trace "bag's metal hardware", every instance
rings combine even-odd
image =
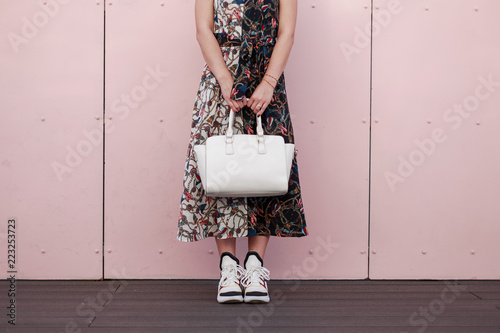
[[[265,140],[264,137],[259,135],[258,140],[258,153],[261,154],[266,154]]]
[[[262,126],[262,120],[261,116],[257,116],[257,124],[256,128],[258,137],[258,153],[261,154],[266,154],[266,149],[265,145],[264,132]]]
[[[226,144],[226,148],[225,151],[226,155],[232,155],[234,154],[233,141],[234,140],[232,136],[230,137],[226,136],[225,140]]]

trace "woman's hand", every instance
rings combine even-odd
[[[257,116],[261,116],[266,109],[268,105],[269,105],[273,98],[274,91],[274,87],[269,84],[263,80],[257,87],[250,98],[250,99],[246,100],[246,104],[245,105],[249,107]]]
[[[240,101],[242,100],[237,101],[230,98],[234,81],[232,77],[227,77],[229,78],[223,79],[221,80],[220,85],[222,94],[224,99],[233,110],[233,111],[237,112],[245,105],[245,101]]]

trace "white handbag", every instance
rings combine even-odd
[[[229,123],[225,135],[217,135],[207,138],[205,145],[194,145],[199,175],[206,195],[217,197],[254,197],[282,195],[288,193],[288,185],[295,148],[293,143],[285,143],[283,137],[278,135],[264,135],[261,117],[257,117],[257,135],[243,134],[233,134],[234,111],[230,110]]]

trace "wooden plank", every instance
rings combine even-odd
[[[23,307],[19,308],[17,313],[20,313],[24,318],[47,317],[78,317],[79,315],[77,311],[86,311],[91,310],[96,313],[102,312],[105,309],[102,307],[96,307],[98,308],[90,307],[84,307],[78,310],[76,306],[75,307],[69,306],[71,307],[62,307],[52,308],[54,307],[47,308],[37,307],[27,308]],[[89,317],[91,315],[85,315],[85,317]],[[83,313],[88,313],[87,311]]]
[[[271,297],[273,297],[273,293],[281,295],[280,298],[291,300],[306,300],[310,299],[315,300],[340,300],[344,299],[355,300],[378,300],[419,299],[431,301],[435,299],[441,299],[441,293],[415,292],[408,292],[404,293],[398,292],[363,292],[365,293],[344,291],[345,292],[317,292],[313,293],[301,292],[291,292],[270,290]],[[172,299],[183,299],[187,300],[206,299],[215,299],[217,291],[213,291],[187,292],[141,292],[143,291],[117,293],[113,294],[113,298],[120,299],[133,299],[137,300],[142,299],[154,300],[159,299],[167,300]],[[456,297],[462,299],[478,299],[470,293],[462,293]]]
[[[320,280],[316,281],[304,280],[290,280],[286,281],[280,280],[270,280],[269,285],[277,287],[284,287],[319,288],[327,286],[330,288],[357,288],[353,290],[366,290],[363,288],[385,288],[389,287],[396,288],[421,288],[426,287],[433,288],[446,287],[449,283],[453,284],[457,281],[394,281],[384,280],[380,281],[366,280],[355,280],[351,281],[333,280]],[[64,288],[76,287],[89,288],[89,286],[101,287],[110,284],[116,285],[123,284],[129,286],[196,286],[217,286],[218,280],[115,280],[93,281],[53,280],[17,280],[16,285],[23,287],[51,287],[55,288],[59,287]],[[465,285],[469,288],[491,288],[492,291],[500,291],[500,280],[494,280],[492,281],[483,281],[479,284],[477,280],[472,284],[458,281],[460,285]],[[0,287],[4,286],[8,286],[8,281],[4,280],[0,282]]]
[[[486,280],[482,279],[484,280],[455,280],[462,284],[473,285],[480,285],[497,284],[497,286],[500,282],[500,280],[498,279],[490,279]]]
[[[79,291],[83,292],[92,291],[98,291],[103,289],[110,290],[116,290],[119,286],[119,284],[107,285],[108,284],[92,285],[31,285],[27,286],[20,284],[16,284],[16,288],[20,293],[23,292],[29,293],[30,292],[58,292]]]
[[[157,327],[161,326],[178,327],[201,327],[210,326],[216,322],[222,327],[232,327],[241,323],[250,322],[256,326],[263,325],[269,325],[275,327],[308,327],[312,326],[323,327],[352,326],[404,326],[409,324],[408,318],[404,317],[390,316],[366,316],[362,317],[348,316],[324,317],[319,316],[299,317],[294,316],[266,317],[257,311],[254,315],[250,314],[246,316],[227,318],[222,321],[210,316],[196,314],[196,316],[191,315],[187,316],[169,317],[161,316],[155,317],[127,316],[129,317],[115,316],[98,316],[89,327]],[[483,317],[443,316],[439,316],[431,323],[435,326],[470,326],[468,327],[496,326],[500,327],[500,316],[496,317],[492,316]]]
[[[119,293],[112,292],[105,289],[99,289],[101,290],[89,291],[53,292],[40,292],[38,291],[29,293],[21,291],[16,292],[16,299],[27,301],[32,300],[45,299],[49,301],[68,300],[81,300],[90,298],[109,299],[115,295],[119,295]]]
[[[443,284],[439,285],[427,285],[423,286],[409,285],[404,285],[392,286],[388,285],[380,286],[369,286],[357,285],[353,286],[335,285],[310,285],[312,284],[302,285],[298,284],[280,285],[269,283],[269,289],[279,289],[284,291],[303,292],[336,292],[340,293],[345,292],[441,292],[449,287]],[[146,292],[174,292],[176,291],[191,292],[210,291],[217,290],[218,283],[214,283],[210,285],[193,285],[188,288],[184,285],[175,284],[151,285],[139,285],[135,284],[131,285],[125,285],[123,283],[121,288],[123,292],[131,292],[135,291]],[[469,291],[468,289],[456,288],[460,291]]]
[[[63,299],[53,300],[41,299],[21,300],[16,297],[17,308],[21,310],[25,309],[42,308],[51,308],[55,309],[66,308],[75,308],[83,303],[88,304],[90,300],[88,299]],[[102,305],[106,303],[107,300],[102,300],[97,298],[95,299],[91,299],[91,301],[98,305],[102,307]]]
[[[53,285],[57,286],[64,285],[72,285],[76,286],[81,285],[98,285],[106,282],[107,281],[93,280],[30,280],[16,279],[16,284],[25,286],[48,285]],[[11,283],[7,280],[0,280],[0,286],[7,286]]]
[[[495,300],[500,300],[500,291],[473,291],[472,293],[476,295],[482,299]]]
[[[408,317],[415,312],[419,313],[419,307],[411,306],[387,306],[383,307],[377,306],[355,306],[351,307],[339,306],[327,306],[315,308],[311,308],[265,305],[258,307],[251,305],[246,306],[242,304],[233,307],[227,306],[223,308],[216,306],[208,308],[204,307],[194,307],[190,306],[159,308],[149,308],[139,314],[142,316],[156,316],[161,315],[171,317],[182,316],[188,313],[203,313],[203,315],[212,315],[218,317],[224,317],[237,315],[241,315],[241,311],[253,311],[259,308],[277,315],[287,315],[293,312],[295,316],[301,317],[313,315],[334,317],[339,316],[384,316],[388,315],[395,316]],[[484,307],[468,306],[466,307],[446,307],[440,315],[445,316],[499,316],[500,313],[496,307],[490,306]],[[137,309],[129,308],[119,308],[111,306],[106,306],[100,315],[103,316],[130,316],[137,315]],[[39,314],[33,313],[34,317]]]
[[[25,332],[24,329],[21,331],[19,329],[23,327],[56,327],[62,329],[68,324],[77,326],[78,327],[88,327],[94,318],[95,317],[76,317],[78,316],[70,317],[63,316],[59,317],[55,316],[45,317],[26,317],[21,314],[16,317],[16,325],[15,325],[19,332]]]
[[[447,281],[463,284],[472,285],[486,285],[490,284],[495,285],[500,285],[500,280],[417,280],[370,280],[366,279],[362,280],[291,280],[274,279],[273,277],[272,282],[275,283],[285,283],[289,281],[300,281],[305,284],[307,283],[318,284],[347,284],[351,285],[360,284],[364,285],[371,284],[381,284],[402,285],[407,284],[411,285],[422,284],[441,284]],[[218,279],[143,279],[124,279],[121,281],[127,281],[131,283],[142,284],[165,284],[163,283],[175,284],[174,283],[187,285],[191,284],[210,283],[218,282]],[[26,284],[31,284],[35,285],[40,284],[53,284],[57,285],[62,284],[96,284],[105,283],[109,281],[117,281],[112,279],[100,280],[35,280],[17,279],[16,282]],[[0,280],[0,285],[7,284],[8,280]]]
[[[161,315],[170,317],[186,315],[188,313],[210,315],[221,317],[240,315],[242,311],[253,311],[256,309],[261,309],[269,312],[272,311],[274,315],[287,315],[292,312],[296,316],[308,316],[312,315],[323,316],[383,316],[387,315],[407,317],[421,310],[416,306],[353,306],[349,307],[343,306],[324,306],[316,308],[307,308],[295,306],[271,305],[260,305],[258,306],[245,304],[230,306],[224,306],[220,305],[209,307],[187,305],[181,306],[173,306],[159,308],[153,307],[142,308],[140,312],[135,308],[130,308],[114,307],[111,303],[102,308],[82,308],[82,310],[93,310],[98,316],[123,316],[138,315],[147,317]],[[474,305],[457,307],[449,306],[444,309],[440,316],[499,316],[500,312],[498,308],[493,306],[475,306]],[[57,316],[62,317],[78,316],[76,308],[51,308],[43,309],[39,308],[21,309],[23,317]]]
[[[387,326],[365,327],[356,326],[330,327],[317,327],[311,326],[306,329],[303,327],[286,327],[260,326],[258,327],[240,328],[241,332],[305,333],[305,329],[307,333],[323,332],[348,333],[389,333],[416,332],[418,328],[410,326]],[[196,328],[190,327],[174,327],[170,326],[156,327],[141,327],[139,332],[146,333],[183,332],[189,333],[198,332],[208,333],[213,332],[215,333],[237,331],[226,327],[212,326],[208,327],[200,327]],[[464,327],[428,326],[425,330],[426,333],[499,333],[498,327]],[[54,326],[37,327],[19,326],[16,328],[4,328],[6,333],[14,332],[33,333],[63,333],[68,331],[61,325],[52,325]],[[122,327],[106,327],[104,332],[111,333],[134,333],[138,332],[138,328]],[[77,332],[103,332],[103,328],[85,327],[79,327]]]
[[[216,293],[216,285],[208,287],[182,288],[181,287],[173,288],[169,286],[153,288],[138,288],[135,286],[124,286],[115,291],[105,287],[99,288],[90,288],[86,290],[66,288],[59,290],[51,288],[47,290],[40,288],[29,290],[18,287],[17,297],[35,299],[40,297],[57,298],[68,298],[92,296],[97,294],[104,295],[115,294],[128,295],[132,297],[165,298],[176,297],[175,295],[182,294],[187,298],[195,298],[202,293],[206,298],[211,294]],[[342,298],[364,298],[368,299],[375,298],[399,299],[404,296],[411,299],[418,298],[424,298],[432,299],[437,297],[441,298],[441,292],[446,290],[442,288],[424,288],[420,290],[416,287],[409,287],[398,290],[398,288],[388,288],[385,290],[363,288],[366,290],[354,290],[343,288],[340,291],[335,288],[325,288],[307,289],[299,288],[295,290],[280,288],[275,288],[269,286],[270,292],[282,294],[289,298],[310,298],[314,299],[321,298],[333,299]],[[499,299],[500,293],[494,292],[479,292],[457,291],[460,293],[457,297],[473,299],[478,295],[483,299]],[[445,297],[454,297],[453,292],[448,292]]]
[[[334,331],[328,327],[308,327],[306,333],[312,333],[390,333],[413,332],[417,332],[416,327],[406,326],[398,326],[358,327],[347,326],[343,327],[335,327]],[[190,327],[176,327],[140,328],[140,333],[162,333],[166,332],[185,333],[212,333],[231,332],[237,330],[222,330],[224,329],[215,325],[210,327],[202,327],[197,329]],[[427,327],[424,333],[499,333],[498,327]],[[248,330],[242,329],[241,333],[261,332],[284,333],[303,333],[306,331],[301,327],[289,327],[283,328],[268,326],[262,326],[255,329],[249,328]],[[42,328],[22,328],[22,333],[62,333],[66,331],[61,327],[46,327]],[[120,327],[114,328],[108,327],[105,330],[106,333],[138,333],[138,328]],[[92,328],[85,327],[79,328],[78,332],[87,333],[104,332],[99,328]],[[19,328],[15,329],[7,328],[6,333],[15,332],[21,332]]]
[[[482,281],[479,283],[478,281],[466,282],[460,283],[460,285],[465,285],[468,289],[473,290],[479,290],[490,291],[488,290],[495,291],[500,291],[500,280],[495,280],[493,281]]]
[[[500,280],[484,280],[480,281],[474,280],[392,280],[284,280],[272,278],[271,283],[278,283],[288,284],[298,281],[304,284],[311,284],[315,285],[322,284],[328,285],[332,284],[343,285],[425,285],[442,284],[448,281],[454,283],[471,285],[500,284]],[[76,285],[103,284],[112,281],[125,281],[131,284],[145,285],[166,284],[196,285],[203,284],[210,284],[217,283],[219,279],[202,279],[198,280],[194,279],[186,280],[156,279],[152,280],[130,279],[114,280],[110,279],[102,280],[27,280],[19,279],[15,282],[27,285]],[[9,284],[7,280],[0,280],[0,286]]]
[[[287,299],[285,303],[287,306],[306,307],[320,307],[328,305],[353,306],[364,306],[368,305],[385,306],[392,305],[403,306],[407,305],[416,307],[423,306],[429,306],[429,300],[423,300],[419,299],[409,300],[404,299],[396,300],[356,300],[348,299],[326,300],[293,300]],[[177,305],[181,306],[185,305],[200,306],[204,306],[208,307],[213,306],[220,306],[218,305],[215,294],[211,299],[198,299],[188,300],[182,299],[174,300],[176,299],[163,300],[159,299],[153,300],[128,298],[130,299],[122,299],[114,298],[110,304],[113,304],[113,307],[137,307],[145,308],[154,307],[173,306]],[[462,300],[458,299],[453,302],[454,305],[474,304],[489,305],[494,306],[499,305],[499,301],[495,300],[479,300],[474,301],[470,300]],[[270,302],[274,302],[272,298]]]

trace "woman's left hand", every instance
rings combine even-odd
[[[245,101],[245,105],[252,109],[252,110],[257,116],[261,116],[273,98],[274,90],[272,86],[263,80],[257,87],[250,98]]]

